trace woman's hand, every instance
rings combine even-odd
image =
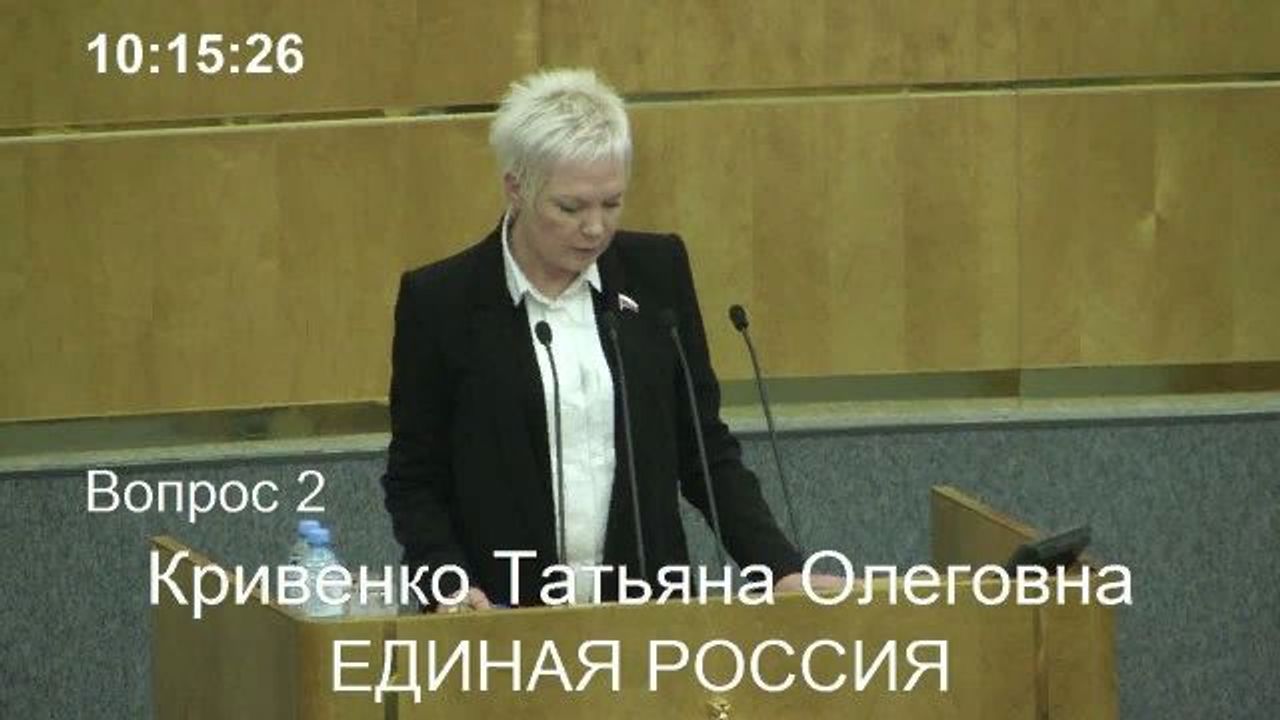
[[[448,602],[442,602],[436,606],[435,612],[449,614],[479,610],[488,610],[493,608],[486,595],[481,589],[472,587],[465,595],[461,594]]]
[[[810,586],[816,593],[822,593],[838,591],[844,588],[846,580],[842,577],[815,573],[810,575]],[[781,578],[774,586],[775,593],[792,593],[804,591],[803,578],[802,573],[792,573]]]

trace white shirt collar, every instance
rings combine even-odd
[[[515,260],[511,252],[508,237],[508,229],[511,218],[510,208],[503,215],[501,230],[501,240],[503,252],[506,283],[513,305],[518,305],[526,294],[547,306],[554,305],[556,301],[548,299],[533,286]],[[566,299],[581,291],[584,284],[588,284],[597,291],[601,291],[601,281],[597,263],[593,261],[591,265],[570,284],[557,300]]]

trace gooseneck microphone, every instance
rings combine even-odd
[[[619,336],[620,317],[613,311],[608,311],[602,316],[614,353],[619,392],[622,408],[622,415],[628,470],[628,477],[632,500],[633,526],[641,576],[648,580],[646,553],[644,546],[635,459],[634,444],[625,369]]]
[[[777,441],[773,415],[765,386],[763,382],[756,351],[748,329],[749,323],[745,309],[740,305],[734,304],[729,309],[729,317],[735,329],[742,335],[749,353],[756,385],[765,417],[768,435],[773,455],[794,540],[802,556],[805,554],[799,535],[789,488],[789,482],[784,472]]]
[[[713,489],[694,384],[684,348],[680,337],[677,318],[673,310],[666,308],[659,313],[661,323],[668,331],[675,346],[685,382],[701,467],[707,495],[712,527],[717,541],[717,555],[721,568],[725,567],[724,549],[725,543],[719,519],[718,505]]]
[[[566,524],[565,509],[565,493],[563,473],[563,460],[560,391],[556,361],[551,349],[552,333],[550,325],[543,319],[536,324],[534,330],[538,341],[545,349],[552,373],[554,406],[554,435],[557,500],[557,535],[559,559],[561,564],[567,564]]]

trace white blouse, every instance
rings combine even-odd
[[[544,391],[554,511],[559,528],[559,484],[556,479],[553,378],[546,352],[537,339],[533,328],[543,320],[552,328],[552,346],[560,381],[561,418],[565,499],[565,560],[576,571],[575,598],[578,603],[593,601],[592,576],[582,569],[603,562],[604,541],[615,470],[613,381],[597,329],[592,290],[601,288],[598,266],[594,263],[556,299],[547,299],[529,281],[511,254],[508,237],[509,214],[502,222],[502,240],[507,287],[514,305],[524,300]]]

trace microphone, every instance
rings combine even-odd
[[[734,327],[742,336],[746,344],[752,364],[754,377],[764,414],[771,447],[793,536],[801,555],[806,555],[800,541],[793,506],[789,490],[789,482],[784,472],[777,441],[771,407],[758,363],[757,354],[748,329],[749,323],[745,309],[740,305],[734,304],[729,309],[729,317]]]
[[[724,538],[720,523],[717,503],[712,485],[709,466],[693,382],[684,348],[680,337],[676,315],[671,309],[665,308],[659,314],[660,322],[668,330],[676,349],[685,381],[697,446],[707,495],[712,527],[717,541],[717,555],[721,568],[726,567],[724,555]]]
[[[628,477],[632,498],[633,526],[641,576],[648,580],[646,553],[643,538],[635,459],[634,445],[625,370],[619,337],[620,318],[613,310],[604,313],[603,321],[614,352],[622,410],[622,414],[628,469]]]
[[[567,564],[566,524],[565,511],[565,491],[564,486],[561,418],[561,404],[557,365],[551,349],[552,333],[550,326],[544,319],[536,323],[534,330],[538,341],[545,349],[552,373],[554,406],[554,434],[557,492],[557,534],[559,558],[561,564]]]

